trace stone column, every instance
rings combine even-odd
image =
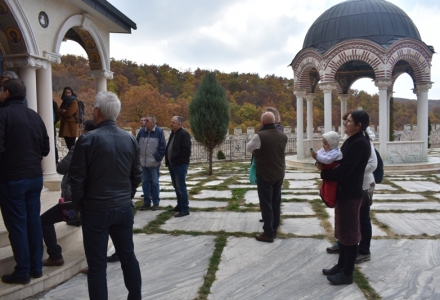
[[[19,77],[24,83],[26,87],[26,100],[27,98],[28,107],[37,112],[37,95],[36,74],[36,69],[32,67],[22,67],[20,68],[19,69]]]
[[[428,93],[432,86],[432,82],[416,82],[417,102],[417,129],[418,139],[423,142],[422,150],[421,155],[423,161],[427,161],[428,137],[428,116],[429,112],[428,97]]]
[[[304,130],[303,125],[303,99],[307,92],[299,90],[294,92],[297,98],[297,129],[296,127],[297,135],[297,158],[300,159],[304,159],[304,149],[303,134]]]
[[[350,96],[349,94],[338,94],[338,97],[341,103],[341,114],[340,127],[339,131],[341,136],[341,138],[343,138],[345,134],[343,123],[344,122],[342,119],[343,115],[347,112],[347,102]]]
[[[18,77],[23,81],[26,86],[27,90],[27,97],[28,107],[37,112],[37,96],[36,73],[36,69],[43,67],[45,67],[46,61],[43,60],[37,57],[29,56],[4,56],[8,68],[19,68]]]
[[[389,106],[387,94],[388,87],[391,85],[391,79],[375,79],[375,84],[379,89],[379,152],[383,160],[387,162],[387,143],[389,140],[388,129],[389,109],[388,111]]]
[[[42,162],[43,174],[45,180],[54,177],[58,177],[56,172],[55,155],[55,150],[53,117],[52,94],[52,78],[51,63],[48,63],[46,68],[41,69],[37,70],[37,74],[38,98],[38,111],[40,116],[45,124],[47,132],[49,139],[50,151],[48,156],[44,157]]]
[[[113,72],[108,71],[104,70],[95,70],[88,72],[88,76],[94,78],[95,80],[95,89],[96,93],[97,93],[101,91],[107,91],[107,79],[112,79],[113,77]]]
[[[309,140],[313,139],[313,128],[314,130],[313,123],[313,101],[316,95],[315,93],[308,93],[304,96],[307,102],[307,131],[306,129],[307,135],[307,139]]]
[[[333,83],[327,82],[329,83],[321,83],[320,82],[319,87],[324,93],[324,132],[328,132],[332,130],[332,90],[336,88],[334,83]]]

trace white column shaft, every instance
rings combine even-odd
[[[332,94],[331,90],[324,90],[324,128],[325,132],[328,132],[332,130]]]
[[[388,108],[389,106],[387,102],[387,87],[380,86],[379,89],[379,151],[381,156],[384,161],[387,160],[387,150],[388,134],[387,136],[388,130],[387,128],[389,115]]]
[[[420,90],[417,95],[417,127],[418,139],[424,143],[422,147],[422,151],[421,155],[423,160],[427,160],[427,152],[428,144],[427,146],[428,138],[428,118],[429,114],[428,107],[428,90]]]
[[[307,138],[308,140],[312,140],[313,138],[313,99],[307,99]]]
[[[19,69],[19,77],[24,83],[26,87],[26,92],[27,98],[26,96],[28,107],[37,112],[37,95],[36,74],[36,70],[33,68],[27,67],[23,67]]]
[[[51,64],[49,63],[46,69],[39,69],[37,73],[38,99],[38,111],[40,116],[45,124],[47,132],[49,139],[50,151],[48,156],[44,157],[42,162],[43,174],[45,178],[52,176],[56,174],[55,153],[54,131],[53,118],[52,93],[52,79]]]
[[[303,159],[304,157],[303,133],[304,132],[303,123],[303,96],[299,96],[297,94],[297,131],[297,158],[299,159]]]
[[[101,91],[107,91],[107,79],[105,77],[99,76],[100,77],[95,77],[95,85],[96,93],[100,92]]]

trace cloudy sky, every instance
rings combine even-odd
[[[224,72],[258,73],[262,76],[273,74],[293,79],[292,69],[287,66],[301,49],[306,33],[314,21],[326,10],[343,0],[208,0],[107,0],[138,25],[131,35],[123,34],[111,34],[110,55],[116,59],[126,59],[139,63],[160,65],[165,63],[182,71],[189,69],[193,71],[197,68],[217,70]],[[388,0],[406,12],[416,25],[424,42],[440,52],[440,36],[437,25],[440,14],[440,2],[436,0]],[[440,99],[440,56],[434,53],[432,64],[432,79],[435,83],[429,94],[429,99]],[[396,82],[394,90],[397,97],[413,98],[411,78],[407,75],[402,75]],[[364,79],[358,81],[353,88],[373,93],[378,92],[371,80]],[[70,44],[64,43],[61,49],[62,53],[80,54]]]

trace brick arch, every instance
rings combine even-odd
[[[315,68],[320,75],[320,80],[322,79],[321,77],[322,61],[320,56],[316,52],[311,50],[307,50],[306,52],[302,53],[298,60],[295,59],[292,65],[293,70],[295,75],[295,89],[304,89],[308,92],[311,92],[311,84],[310,79],[308,75],[311,69]]]
[[[411,40],[407,40],[395,44],[388,50],[389,58],[387,62],[387,72],[388,77],[392,77],[392,73],[395,66],[398,62],[402,60],[408,63],[412,68],[414,72],[413,77],[414,75],[415,82],[420,81],[430,81],[431,77],[431,68],[430,66],[432,54],[427,54],[426,52],[420,44]]]
[[[379,46],[371,42],[364,40],[358,39],[340,43],[328,50],[324,56],[324,60],[328,62],[323,66],[324,78],[327,81],[333,81],[336,73],[342,65],[350,61],[357,60],[365,62],[371,66],[375,74],[375,78],[384,78],[386,75],[384,68],[385,65],[383,57],[386,51]]]

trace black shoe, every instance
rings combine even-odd
[[[189,211],[187,212],[180,211],[179,213],[174,215],[174,217],[181,217],[189,215],[191,213]]]
[[[107,262],[115,262],[119,261],[119,258],[116,252],[114,253],[110,256],[107,257]]]
[[[260,219],[259,222],[264,222],[264,220],[262,219]]]
[[[30,278],[27,274],[27,276],[18,276],[15,271],[11,274],[7,274],[2,276],[2,280],[4,283],[11,284],[26,284],[30,282]]]
[[[159,204],[154,204],[151,209],[153,211],[155,211],[159,209]]]
[[[77,220],[71,221],[66,221],[66,224],[70,226],[80,227],[82,225],[81,220],[81,219]]]
[[[168,211],[181,212],[181,208],[180,210],[177,206],[171,209],[168,209]]]
[[[327,277],[328,281],[330,281],[330,283],[334,285],[351,284],[353,283],[353,275],[347,276],[342,272],[334,275],[328,276]]]
[[[274,238],[268,236],[263,233],[261,234],[257,234],[255,235],[255,239],[258,241],[272,243],[274,242]]]
[[[332,268],[328,269],[323,269],[322,272],[323,274],[328,276],[335,275],[342,272],[342,268],[341,268],[337,265],[333,266]]]
[[[151,205],[149,204],[145,204],[145,203],[139,208],[142,212],[143,210],[147,210],[151,209]]]
[[[31,277],[37,279],[35,278],[40,278],[44,275],[43,274],[42,272],[38,273],[34,272],[30,272],[29,275]]]

